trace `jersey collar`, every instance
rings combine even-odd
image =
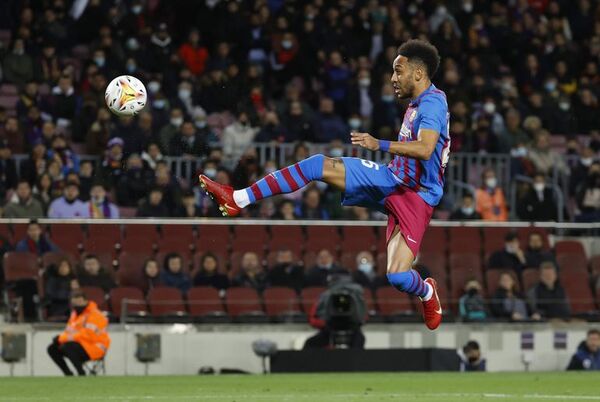
[[[411,99],[410,104],[411,107],[413,107],[419,104],[422,98],[427,94],[431,92],[437,88],[435,86],[432,82],[431,85],[416,98],[415,99]]]

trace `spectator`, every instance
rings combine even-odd
[[[303,201],[301,206],[296,209],[296,214],[299,218],[303,219],[316,220],[324,219],[325,220],[329,219],[329,215],[327,211],[321,205],[321,194],[318,188],[312,187],[305,191],[303,195]]]
[[[283,200],[279,205],[277,213],[275,214],[273,218],[276,219],[291,220],[295,220],[299,218],[295,213],[294,203],[290,200]]]
[[[16,38],[13,43],[12,53],[5,55],[3,66],[3,72],[5,80],[8,82],[16,85],[22,87],[28,82],[33,80],[34,76],[34,66],[32,57],[26,53],[25,42],[22,38]]]
[[[10,149],[5,141],[0,141],[0,200],[4,200],[8,191],[12,189],[16,186],[18,180],[15,163],[12,157]]]
[[[268,277],[262,266],[256,253],[252,252],[246,252],[242,257],[240,271],[235,277],[232,282],[232,286],[246,287],[253,288],[259,292],[262,292],[269,285],[268,281]]]
[[[286,118],[284,119],[285,131],[286,135],[285,142],[304,141],[312,141],[314,136],[314,124],[307,112],[303,110],[301,102],[297,101],[292,101],[289,106]]]
[[[137,206],[138,202],[148,194],[148,190],[153,180],[153,172],[145,167],[140,157],[136,154],[131,154],[127,160],[127,168],[123,175],[120,176],[116,187],[117,199],[119,205],[121,206],[132,207]]]
[[[228,277],[220,271],[217,258],[214,254],[207,252],[202,257],[200,263],[200,267],[193,279],[194,286],[209,286],[220,290],[229,288],[230,282]]]
[[[50,204],[53,199],[52,179],[48,173],[44,173],[39,176],[33,190],[34,198],[39,201],[42,206],[43,213],[45,216],[47,211]]]
[[[67,329],[57,337],[54,338],[52,343],[48,348],[48,354],[66,376],[73,376],[72,372],[67,365],[64,359],[69,359],[80,376],[86,375],[82,364],[89,360],[98,360],[104,357],[110,344],[110,338],[106,330],[109,321],[102,312],[98,310],[96,303],[88,300],[85,294],[81,292],[73,292],[70,297],[70,303],[73,308],[67,324]]]
[[[317,115],[315,127],[315,141],[321,143],[328,143],[336,139],[340,140],[344,142],[349,142],[349,130],[345,122],[339,115],[335,114],[334,107],[334,101],[330,98],[325,97],[320,100],[319,114]]]
[[[282,249],[277,251],[275,263],[269,270],[268,275],[268,280],[271,286],[280,286],[292,288],[299,292],[302,288],[304,276],[303,268],[294,261],[294,255],[290,249]]]
[[[586,340],[582,341],[579,345],[576,352],[572,357],[566,370],[600,370],[600,331],[596,329],[590,329],[587,333]]]
[[[80,287],[97,287],[102,288],[105,293],[107,293],[116,286],[116,285],[110,274],[101,265],[97,256],[93,254],[88,254],[84,257],[82,266],[78,273],[77,280]]]
[[[165,256],[163,269],[160,278],[163,285],[177,288],[183,293],[187,293],[191,286],[191,281],[188,274],[184,270],[183,258],[178,253],[170,253]]]
[[[187,218],[191,218],[202,217],[202,211],[197,207],[195,194],[190,191],[183,194],[181,205],[177,208],[177,212],[172,216],[176,217]]]
[[[142,268],[142,272],[144,280],[143,287],[144,292],[147,293],[151,289],[166,285],[162,282],[162,278],[158,262],[152,258],[148,258],[144,263]]]
[[[137,211],[136,216],[139,217],[157,217],[155,218],[164,217],[168,217],[170,213],[168,208],[163,201],[163,191],[159,188],[153,188],[150,192],[147,198],[143,200],[140,206]]]
[[[16,199],[6,205],[4,211],[4,218],[42,218],[45,214],[41,203],[32,196],[31,186],[27,180],[21,179],[18,183],[16,191]]]
[[[546,187],[546,179],[543,174],[537,173],[533,179],[533,183],[526,194],[520,199],[517,207],[519,219],[529,221],[557,221],[557,206],[554,197],[554,193],[552,189]]]
[[[534,232],[529,234],[528,239],[528,244],[527,248],[525,252],[525,257],[526,261],[525,266],[529,268],[539,268],[543,262],[552,262],[556,266],[556,262],[555,258],[551,252],[543,249],[544,244],[543,239],[541,233]]]
[[[57,118],[57,125],[62,126],[70,126],[73,119],[79,111],[79,98],[75,93],[72,78],[66,74],[62,74],[58,81],[58,84],[54,87],[52,89],[48,104],[48,111],[53,117]]]
[[[91,161],[83,161],[80,165],[79,177],[80,191],[80,199],[83,201],[90,201],[90,194],[92,187],[94,183],[94,169],[93,165]]]
[[[570,315],[570,309],[565,290],[559,283],[556,268],[553,262],[547,261],[540,264],[540,281],[533,287],[529,290],[527,294],[531,310],[536,313],[541,317],[545,319],[567,319]]]
[[[47,153],[47,158],[50,160],[55,159],[59,161],[62,167],[62,172],[64,176],[72,172],[77,173],[79,172],[80,164],[79,157],[74,152],[69,149],[67,141],[64,134],[58,133],[52,137],[51,146]]]
[[[120,137],[116,137],[109,140],[107,144],[107,150],[101,166],[101,176],[106,185],[112,188],[117,184],[124,171],[124,156],[123,152],[124,142]]]
[[[356,257],[356,269],[353,273],[353,281],[367,289],[374,290],[379,287],[386,286],[388,282],[386,278],[378,275],[375,264],[375,260],[371,252],[367,251],[360,251]]]
[[[464,359],[461,359],[460,370],[464,372],[477,371],[486,371],[486,359],[482,358],[479,343],[475,341],[468,341],[463,348]]]
[[[384,83],[381,89],[380,99],[374,104],[372,127],[377,136],[388,136],[396,130],[400,116],[396,99],[392,85],[388,83]]]
[[[238,120],[224,128],[222,135],[222,142],[224,155],[230,165],[234,165],[241,157],[254,139],[259,129],[251,126],[251,122],[247,113],[243,111],[238,114]]]
[[[567,173],[568,169],[564,161],[558,153],[550,148],[550,134],[544,130],[540,130],[537,134],[533,146],[529,151],[529,158],[533,164],[537,172],[546,175],[551,175],[556,171],[559,173]]]
[[[171,139],[169,148],[170,150],[169,155],[174,156],[182,156],[190,158],[204,156],[207,154],[208,147],[203,138],[197,133],[194,124],[190,121],[185,121],[181,126],[179,132]]]
[[[87,212],[86,217],[96,219],[119,219],[119,210],[116,205],[110,202],[107,197],[106,191],[103,185],[98,183],[93,185],[90,192],[91,199],[84,205]]]
[[[304,287],[315,286],[320,286],[322,287],[327,286],[327,279],[330,274],[336,274],[340,273],[350,274],[347,270],[338,266],[334,262],[334,258],[330,251],[326,249],[321,249],[317,255],[316,265],[306,272],[304,280]]]
[[[450,220],[481,220],[481,214],[475,210],[475,204],[474,199],[472,194],[467,193],[463,195],[461,204],[460,208],[456,209],[450,216]]]
[[[155,186],[163,190],[163,199],[165,204],[171,213],[176,210],[177,205],[180,203],[180,192],[181,190],[176,178],[172,175],[168,165],[166,162],[162,162],[157,165],[155,172],[154,186]]]
[[[467,282],[465,286],[465,293],[459,300],[459,311],[461,319],[466,322],[473,322],[484,321],[487,319],[488,315],[486,304],[481,292],[482,292],[482,286],[477,280],[473,279]]]
[[[505,237],[505,245],[504,249],[494,252],[490,257],[488,263],[488,267],[494,269],[511,269],[515,272],[520,273],[525,267],[526,260],[525,255],[521,248],[518,237],[515,232],[509,232]]]
[[[79,186],[74,182],[67,182],[63,192],[63,196],[54,200],[49,206],[48,215],[49,218],[84,218],[89,215],[85,204],[78,199],[79,193]]]
[[[600,163],[596,162],[589,167],[587,178],[578,186],[576,193],[576,198],[578,210],[575,220],[579,222],[595,222],[600,221]]]
[[[476,190],[476,210],[481,216],[483,220],[490,221],[506,221],[508,218],[508,213],[504,194],[501,188],[499,187],[495,172],[491,169],[486,169],[482,176],[483,185]]]
[[[201,75],[205,70],[206,64],[209,56],[207,48],[201,44],[200,32],[196,29],[192,29],[189,34],[188,41],[181,45],[178,52],[179,56],[188,70],[194,75]]]
[[[17,118],[13,117],[8,117],[3,125],[3,128],[0,124],[0,143],[4,147],[9,148],[11,152],[21,153],[24,151],[24,147],[23,140],[24,134],[22,129],[22,125]]]
[[[152,142],[148,144],[148,145],[146,150],[141,154],[141,158],[143,161],[145,166],[149,169],[154,170],[159,162],[163,160],[164,158],[157,143]]]
[[[18,252],[29,252],[41,256],[45,253],[58,251],[58,247],[46,237],[41,226],[36,220],[32,220],[28,225],[27,230],[27,236],[16,244],[15,250]]]
[[[498,288],[492,297],[491,304],[490,304],[492,313],[496,318],[505,319],[512,321],[523,321],[528,319],[529,317],[526,303],[517,292],[517,286],[513,275],[510,271],[505,271],[500,275]],[[539,316],[534,316],[533,319],[539,319]]]
[[[47,307],[47,313],[49,317],[66,317],[69,312],[69,304],[70,294],[72,290],[79,288],[71,263],[65,259],[54,265],[50,265],[46,270],[44,277],[44,303]]]

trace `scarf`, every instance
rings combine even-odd
[[[89,214],[91,218],[111,218],[111,213],[110,204],[106,198],[99,206],[92,201],[89,202]]]

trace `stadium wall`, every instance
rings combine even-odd
[[[254,355],[251,345],[254,340],[261,338],[275,341],[280,349],[301,349],[305,339],[315,333],[309,326],[301,324],[257,325],[137,325],[112,325],[109,329],[112,343],[106,358],[106,375],[145,375],[146,366],[135,359],[136,334],[156,333],[161,335],[161,359],[147,366],[148,375],[195,375],[202,366],[211,366],[216,370],[223,368],[234,368],[260,374],[262,368],[260,359]],[[594,325],[583,323],[564,324],[482,324],[478,325],[456,324],[445,324],[437,332],[428,332],[422,325],[404,324],[400,325],[372,324],[365,327],[366,347],[370,349],[435,347],[460,349],[470,338],[478,341],[487,360],[489,371],[525,371],[524,358],[530,360],[529,371],[559,371],[564,369],[578,345],[585,337],[585,332]],[[14,376],[56,376],[60,374],[47,355],[46,350],[52,339],[62,328],[58,327],[0,324],[0,332],[12,332],[25,333],[27,338],[27,358],[13,365]],[[533,334],[533,350],[522,350],[522,334]],[[0,376],[9,376],[11,371],[9,364],[0,361]],[[555,337],[560,337],[566,333],[566,348],[556,348]]]

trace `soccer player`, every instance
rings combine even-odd
[[[224,216],[237,216],[241,209],[264,198],[278,194],[292,192],[316,180],[323,181],[343,192],[342,204],[346,206],[361,206],[376,209],[388,214],[387,239],[388,262],[387,267],[387,279],[397,290],[418,296],[422,300],[424,321],[429,329],[436,330],[442,319],[442,308],[437,292],[437,284],[433,278],[427,278],[424,282],[413,268],[413,263],[434,208],[443,196],[444,172],[449,156],[450,141],[448,108],[445,94],[430,82],[439,67],[440,58],[436,48],[427,42],[420,40],[409,40],[398,49],[398,56],[394,59],[391,79],[397,98],[410,100],[397,141],[379,140],[366,133],[351,132],[351,143],[370,150],[382,150],[395,156],[388,166],[353,157],[330,158],[317,154],[288,167],[272,173],[245,189],[238,190],[216,183],[205,176],[200,175],[200,184],[217,203]]]

